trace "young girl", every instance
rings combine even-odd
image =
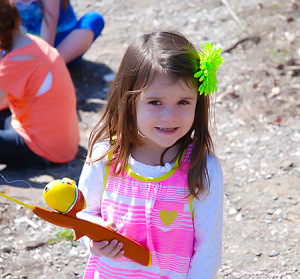
[[[0,164],[15,165],[25,165],[34,160],[42,158],[55,163],[63,163],[74,159],[78,150],[79,138],[78,122],[76,108],[76,98],[75,89],[67,67],[57,51],[42,39],[32,35],[21,33],[19,29],[20,23],[20,18],[13,0],[1,0],[0,6],[0,102],[6,98],[10,109],[0,111]]]
[[[208,94],[214,91],[213,77],[199,81],[194,76],[198,76],[200,61],[206,67],[205,74],[215,74],[214,66],[219,52],[213,52],[208,58],[198,54],[193,45],[182,35],[176,32],[156,32],[138,37],[127,49],[111,89],[111,93],[105,113],[90,135],[88,157],[80,178],[79,186],[87,201],[87,207],[80,217],[112,227],[122,234],[134,240],[150,250],[152,258],[150,266],[146,267],[131,261],[123,255],[122,244],[114,240],[110,242],[104,240],[99,242],[89,241],[91,255],[84,278],[167,278],[171,279],[184,278],[194,279],[215,278],[216,274],[221,262],[223,187],[222,173],[219,163],[212,151],[213,146],[208,127],[210,102]],[[198,92],[198,86],[200,91],[204,88],[204,94]],[[199,61],[202,56],[205,60]]]
[[[82,56],[91,45],[96,38],[100,35],[104,27],[104,21],[102,15],[93,11],[85,14],[78,20],[69,0],[14,0],[21,16],[22,25],[28,33],[39,35],[51,45],[57,48],[57,49],[67,64],[77,58]]]

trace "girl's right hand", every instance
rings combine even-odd
[[[92,239],[90,242],[90,249],[91,253],[95,256],[105,256],[113,259],[117,259],[121,258],[124,254],[124,250],[122,250],[123,244],[122,242],[119,242],[115,239],[110,242],[109,242],[106,240],[98,242],[93,241]]]
[[[90,250],[93,255],[98,256],[105,256],[114,259],[118,259],[124,255],[124,250],[122,250],[123,244],[122,242],[119,242],[115,239],[110,242],[107,241],[107,240],[96,242],[92,240],[90,242]],[[102,220],[101,225],[109,228],[115,231],[117,231],[117,227],[115,223],[113,221],[107,220],[109,221],[103,221]]]

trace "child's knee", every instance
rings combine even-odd
[[[94,40],[100,35],[104,27],[105,23],[103,16],[97,12],[93,11],[91,11],[83,16],[80,20],[81,22],[81,28],[85,28],[90,29],[93,31],[94,35]]]

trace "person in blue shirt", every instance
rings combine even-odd
[[[14,0],[21,18],[21,23],[24,30],[26,32],[40,36],[52,46],[56,47],[66,64],[80,59],[94,41],[101,33],[105,24],[102,15],[97,12],[93,11],[86,13],[78,20],[73,8],[69,0]]]

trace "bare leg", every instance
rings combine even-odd
[[[62,57],[66,63],[66,64],[78,57],[86,51],[91,45],[93,41],[94,37],[92,30],[86,29],[76,29],[70,33],[57,47],[57,49]]]

